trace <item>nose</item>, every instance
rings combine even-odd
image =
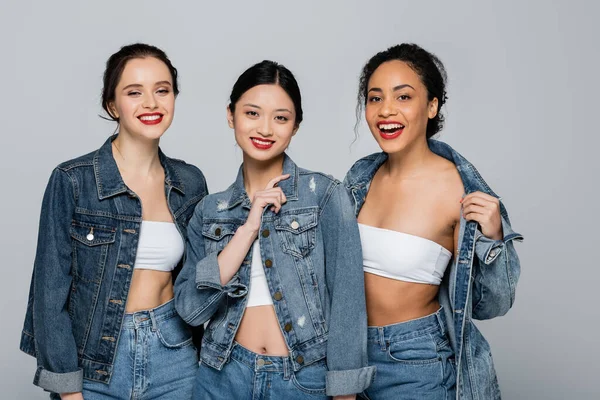
[[[384,118],[397,114],[397,110],[394,106],[392,101],[388,99],[386,99],[382,101],[381,106],[379,110],[379,115]]]
[[[157,107],[157,103],[155,97],[154,98],[154,93],[147,94],[149,95],[144,96],[143,107],[146,108],[150,109],[154,109]]]
[[[268,137],[273,136],[273,133],[271,127],[271,122],[269,118],[263,118],[262,122],[259,126],[257,130],[257,131],[260,135],[264,137]]]

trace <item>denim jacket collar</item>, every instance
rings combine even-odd
[[[277,186],[281,188],[288,201],[293,201],[298,200],[298,169],[296,165],[288,155],[284,153],[283,166],[283,174],[290,174],[289,178],[280,182]],[[245,190],[243,172],[243,163],[240,167],[235,181],[228,190],[231,194],[227,203],[229,205],[221,211],[223,211],[231,209],[242,203],[245,208],[250,208],[250,200]]]
[[[113,156],[112,149],[112,142],[118,135],[114,135],[107,139],[100,149],[95,154],[93,160],[94,170],[97,186],[98,194],[98,198],[102,200],[119,194],[126,193],[128,189],[123,180]],[[172,166],[170,161],[159,148],[158,152],[160,161],[165,171],[165,183],[171,186],[182,194],[185,194],[184,190],[184,186],[175,168]]]
[[[480,191],[498,198],[498,197],[489,187],[472,164],[450,146],[443,142],[436,140],[430,139],[427,144],[432,152],[454,163],[461,177],[466,194],[476,191]],[[359,189],[367,188],[370,184],[375,174],[388,157],[387,153],[381,152],[372,155],[373,161],[369,166],[363,169],[362,173],[354,178],[350,184],[350,188]]]

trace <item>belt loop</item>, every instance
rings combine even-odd
[[[385,336],[384,327],[377,327],[379,336],[378,339],[382,352],[387,350],[387,344],[385,340]]]
[[[152,332],[156,332],[157,330],[157,323],[155,317],[154,310],[150,310],[149,313],[151,321],[151,328]]]
[[[443,308],[439,308],[441,309],[435,314],[437,319],[438,324],[443,335],[446,335],[447,331],[446,333],[445,319],[443,315],[442,316],[443,311]]]
[[[284,380],[289,380],[291,376],[291,370],[290,372],[291,366],[291,353],[289,357],[287,357],[283,358],[283,364]]]

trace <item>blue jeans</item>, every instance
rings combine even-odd
[[[291,360],[287,357],[281,357],[261,355],[253,352],[236,343],[233,347],[229,360],[220,371],[201,363],[197,375],[194,391],[194,400],[244,400],[281,399],[290,400],[313,399],[328,399],[325,393],[327,367],[325,359],[320,360],[304,367],[297,371],[293,371]]]
[[[375,400],[400,399],[405,400],[445,400],[454,399],[456,395],[456,379],[454,354],[447,337],[446,323],[442,307],[436,313],[420,318],[396,324],[380,327],[368,327],[368,347],[369,365],[377,366],[375,380],[361,396],[366,399]]]
[[[83,379],[83,395],[85,400],[130,399],[149,400],[153,399],[168,400],[180,400],[191,399],[194,381],[198,366],[197,350],[192,342],[191,330],[177,314],[172,300],[154,309],[125,314],[118,344],[113,373],[109,384]]]

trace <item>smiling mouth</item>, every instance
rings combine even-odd
[[[275,141],[273,141],[265,139],[260,139],[255,137],[251,137],[250,139],[252,143],[255,147],[259,149],[264,150],[271,148]]]
[[[138,117],[138,118],[143,124],[148,125],[154,125],[158,124],[162,121],[163,117],[163,114],[158,113],[154,113],[152,114],[143,114],[139,116]]]
[[[402,124],[395,122],[381,122],[377,124],[377,127],[381,136],[386,139],[393,139],[397,137],[402,133],[405,126]]]

